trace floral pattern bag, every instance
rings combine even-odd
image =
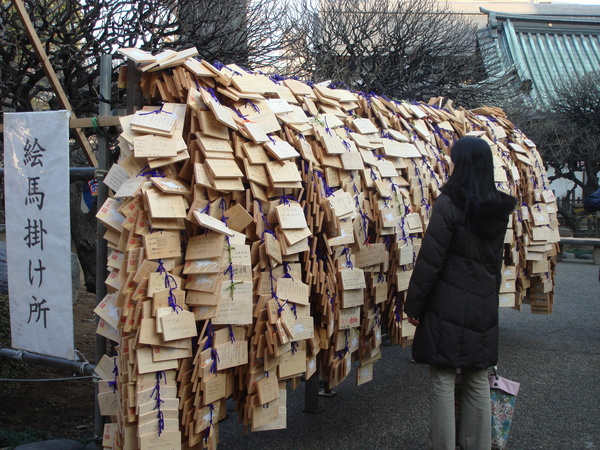
[[[493,372],[489,377],[492,412],[492,449],[504,449],[506,445],[515,408],[516,398],[521,384],[507,379],[497,375],[495,367]]]
[[[520,383],[512,381],[497,375],[497,368],[494,366],[492,374],[488,376],[490,388],[492,421],[491,425],[492,431],[491,441],[493,450],[503,450],[506,445],[514,412],[517,395],[520,387]],[[457,375],[455,389],[455,404],[456,431],[457,440],[460,421],[460,402],[462,382],[460,373]]]

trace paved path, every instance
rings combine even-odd
[[[550,316],[533,315],[526,304],[521,313],[508,308],[501,310],[500,375],[522,383],[512,430],[507,448],[515,450],[544,449],[587,449],[600,447],[600,284],[598,280],[598,266],[580,262],[558,263],[554,313]],[[383,359],[375,364],[374,380],[358,388],[354,383],[354,373],[336,389],[337,395],[331,398],[320,398],[320,405],[324,411],[319,414],[304,413],[304,384],[288,395],[288,429],[244,434],[234,412],[220,426],[220,448],[231,449],[426,449],[428,444],[428,368],[410,363],[410,348],[395,347],[383,348]]]

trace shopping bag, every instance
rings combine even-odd
[[[496,369],[495,367],[493,371],[488,377],[490,387],[491,407],[491,422],[492,434],[491,441],[493,450],[503,450],[506,445],[514,413],[517,395],[520,387],[520,383],[498,376]],[[460,403],[462,383],[460,373],[457,375],[455,389],[455,405],[456,435],[458,440],[460,419]]]
[[[492,449],[504,449],[508,438],[516,403],[516,398],[520,387],[520,383],[498,376],[495,370],[493,374],[489,375],[492,413]]]

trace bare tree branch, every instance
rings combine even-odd
[[[497,84],[485,85],[486,73],[476,43],[476,27],[459,15],[452,14],[448,5],[432,0],[395,1],[381,0],[364,1],[344,0],[326,0],[317,5],[307,1],[298,5],[297,26],[285,36],[286,50],[283,56],[286,74],[320,81],[329,79],[335,82],[342,82],[352,89],[368,93],[372,91],[402,99],[426,100],[435,96],[448,96],[466,106],[481,106],[482,100],[497,90]]]
[[[600,73],[594,72],[562,79],[556,83],[553,95],[549,99],[551,107],[548,111],[540,112],[516,108],[511,113],[521,128],[526,129],[529,137],[535,141],[545,162],[556,171],[552,179],[566,178],[583,189],[584,195],[591,193],[599,187],[597,174],[600,170]]]

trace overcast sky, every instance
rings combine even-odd
[[[556,4],[565,3],[571,4],[590,5],[600,5],[600,0],[561,0],[559,1],[553,1],[552,4]]]

